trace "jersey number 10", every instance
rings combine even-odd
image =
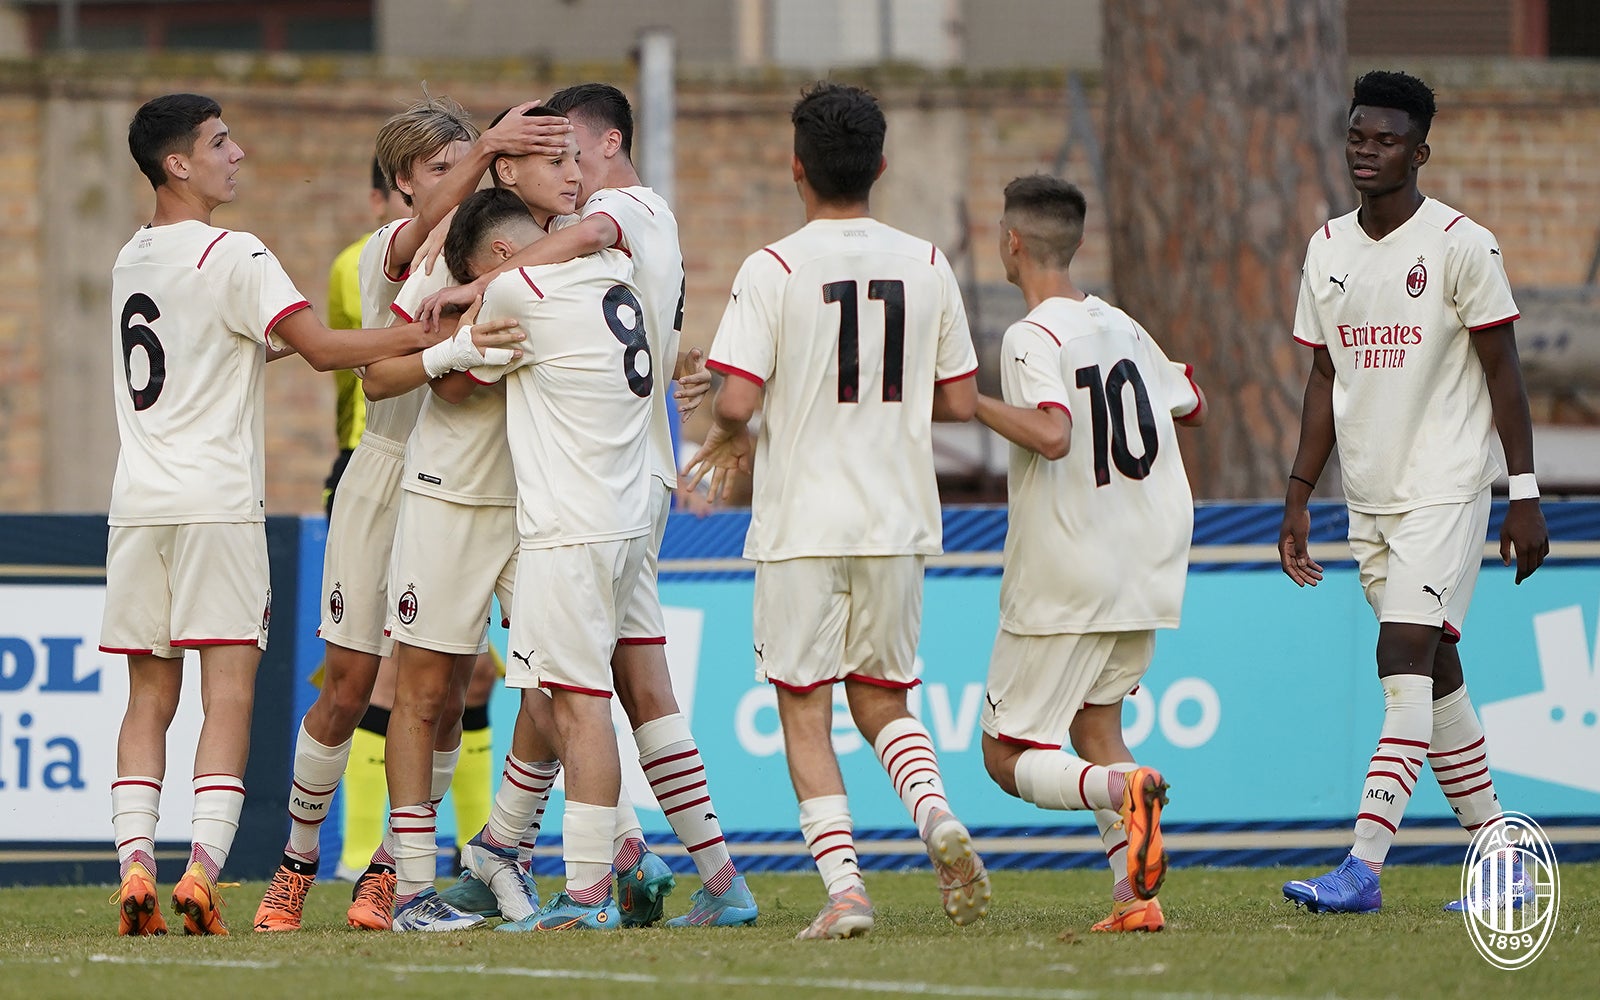
[[[868,299],[883,301],[885,336],[882,401],[887,402],[902,402],[905,340],[905,300],[904,283],[900,280],[879,279],[868,282]],[[853,403],[860,401],[860,363],[858,289],[856,280],[829,282],[823,286],[824,302],[840,304],[838,376],[838,402]]]
[[[1102,382],[1100,366],[1096,365],[1076,369],[1076,387],[1089,389],[1091,399],[1091,415],[1094,444],[1094,466],[1097,487],[1108,485],[1111,479],[1110,464],[1128,479],[1141,480],[1149,475],[1158,451],[1158,438],[1154,417],[1147,390],[1137,367],[1131,359],[1123,359],[1116,363]],[[1141,440],[1141,454],[1136,457],[1129,450],[1124,412],[1124,389],[1132,386],[1138,429]]]

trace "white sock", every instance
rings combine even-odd
[[[1382,679],[1386,706],[1381,735],[1366,776],[1355,827],[1355,842],[1350,853],[1366,863],[1376,873],[1380,871],[1419,775],[1432,731],[1432,677],[1413,674],[1398,674]]]
[[[391,808],[389,824],[396,877],[396,901],[397,905],[410,899],[433,885],[437,861],[436,807],[431,803],[419,803]]]
[[[113,830],[119,864],[119,878],[125,877],[132,863],[141,863],[154,879],[157,867],[153,855],[162,783],[158,778],[143,776],[120,776],[113,782],[111,790]]]
[[[1131,901],[1135,898],[1128,878],[1126,858],[1128,845],[1126,832],[1117,825],[1120,819],[1120,812],[1108,809],[1096,809],[1094,814],[1106,852],[1106,860],[1114,878],[1113,899],[1119,902]],[[1106,765],[1108,771],[1126,774],[1139,766],[1133,762],[1118,762]]]
[[[559,764],[522,762],[509,752],[484,832],[491,846],[514,848],[519,846],[545,804]]]
[[[203,774],[193,778],[192,847],[191,861],[201,863],[212,880],[216,880],[227,859],[238,825],[245,794],[244,784],[238,776],[226,774]]]
[[[1502,812],[1488,767],[1485,735],[1473,708],[1466,686],[1462,685],[1458,690],[1433,702],[1431,745],[1427,758],[1440,788],[1446,796],[1460,823],[1470,834]]]
[[[459,744],[454,748],[447,751],[434,750],[432,756],[432,769],[430,785],[430,801],[436,808],[450,788],[461,749]]]
[[[926,837],[928,815],[937,810],[950,812],[930,735],[920,722],[909,716],[892,721],[883,727],[874,742],[874,751],[920,833]]]
[[[811,798],[799,803],[800,823],[802,833],[831,897],[854,887],[864,887],[853,839],[853,824],[846,795],[830,795]]]
[[[1063,750],[1030,749],[1023,752],[1016,760],[1015,777],[1019,795],[1022,799],[1046,809],[1061,810],[1118,810],[1121,805],[1120,797],[1114,800],[1110,790],[1113,772],[1110,768],[1093,765]]]
[[[631,867],[648,848],[643,835],[642,826],[625,788],[619,788],[618,800],[615,813],[613,833],[613,865],[619,871]]]
[[[564,892],[581,906],[601,906],[611,895],[613,836],[616,826],[616,807],[581,802],[568,797],[563,816],[563,855],[567,881]]]
[[[320,826],[327,816],[330,803],[337,789],[348,762],[352,743],[348,740],[336,747],[328,747],[311,737],[302,722],[297,737],[288,803],[291,827],[285,852],[304,862],[314,862],[318,859]]]
[[[703,761],[684,716],[675,713],[646,723],[634,731],[641,766],[654,794],[675,834],[688,851],[702,881],[714,896],[724,893],[736,875],[710,795]]]

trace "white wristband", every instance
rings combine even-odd
[[[1540,494],[1534,472],[1512,475],[1508,477],[1509,499],[1515,501],[1539,498]]]
[[[429,379],[435,379],[441,377],[454,369],[455,347],[453,340],[447,339],[424,349],[421,353],[421,358],[425,372]]]

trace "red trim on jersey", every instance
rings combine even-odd
[[[228,231],[223,231],[207,246],[196,265],[197,270],[203,267],[204,263],[212,249],[230,232]]]
[[[651,207],[640,199],[625,190],[619,189],[613,189],[624,195],[631,198],[647,209],[648,212],[653,216],[654,212]]]
[[[830,678],[807,685],[793,685],[772,678],[768,678],[769,683],[782,690],[797,694],[805,694],[822,687],[836,683],[839,678]]]
[[[384,253],[380,265],[384,279],[393,282],[401,282],[410,274],[410,263],[406,263],[400,275],[396,277],[389,274],[389,255],[395,240],[401,230],[411,223],[414,219],[404,219],[391,232],[384,248]]]
[[[921,684],[921,678],[914,679],[908,682],[893,681],[882,678],[869,677],[853,673],[845,676],[843,680],[863,683],[878,687],[896,690],[908,690]]]
[[[117,655],[154,655],[153,649],[141,649],[110,647],[101,644],[97,649],[101,652]]]
[[[1329,222],[1325,222],[1323,229],[1324,237],[1331,240],[1331,230]]]
[[[937,250],[937,246],[933,244],[930,244],[930,266],[931,266],[936,264]]]
[[[787,273],[792,273],[792,269],[780,255],[769,247],[763,247],[762,249],[778,261]]]
[[[631,257],[631,251],[623,245],[623,229],[617,219],[609,213],[604,211],[597,210],[591,213],[589,217],[602,216],[611,221],[617,230],[617,237],[610,249],[618,250],[626,254]]]
[[[1195,417],[1203,407],[1203,396],[1197,384],[1192,377],[1193,369],[1192,364],[1184,363],[1184,376],[1195,393],[1197,402],[1191,410],[1177,417],[1176,420],[1183,421]]]
[[[727,375],[736,376],[749,380],[759,387],[764,387],[764,380],[750,372],[716,360],[708,360],[705,366],[709,369]]]
[[[415,319],[396,303],[391,303],[390,308],[392,312],[407,323],[415,322]]]
[[[1061,345],[1060,339],[1051,331],[1038,322],[1024,318],[1021,322],[1027,323],[1036,327],[1046,333],[1054,341],[1057,346]]]
[[[519,267],[518,272],[538,298],[542,300],[544,296],[542,292],[527,275],[524,268]]]
[[[1469,327],[1469,332],[1478,332],[1489,329],[1512,322],[1520,318],[1520,312],[1506,318],[1489,323]]]
[[[196,648],[208,646],[243,645],[258,645],[259,638],[211,638],[209,639],[197,639],[171,640],[170,645],[175,648]]]
[[[494,384],[492,381],[485,381],[477,377],[471,369],[467,369],[465,372],[472,381],[479,385],[486,386]]]
[[[1455,643],[1460,641],[1461,636],[1461,632],[1447,621],[1442,624],[1444,634],[1442,641]]]
[[[1398,832],[1396,826],[1382,817],[1372,813],[1362,812],[1356,818],[1358,822],[1363,819],[1372,820],[1387,829],[1392,833]]]
[[[1467,217],[1463,214],[1459,214],[1443,229],[1446,233],[1458,222]]]
[[[1059,409],[1071,419],[1071,412],[1069,407],[1062,403],[1055,401],[1046,401],[1038,403],[1036,408],[1040,410],[1051,409]]]
[[[593,689],[547,681],[541,681],[539,686],[548,689],[565,691],[609,699],[613,697],[612,693],[599,689]]]
[[[273,330],[280,321],[292,314],[310,306],[309,302],[305,300],[289,306],[282,310],[267,323],[264,333],[264,339],[271,336]]]
[[[998,733],[993,737],[1000,742],[1034,749],[1051,750],[1061,750],[1061,744],[1048,744],[1011,736],[1002,733]]]
[[[617,640],[617,645],[665,645],[667,641],[666,636],[657,636],[655,637],[622,637]]]
[[[1317,344],[1302,339],[1294,335],[1294,340],[1298,343],[1306,347],[1316,350],[1327,350],[1327,344]]]
[[[943,385],[974,377],[978,371],[978,367],[974,366],[971,370],[961,374],[943,379],[936,379],[935,384],[937,386]]]

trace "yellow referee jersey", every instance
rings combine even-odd
[[[358,268],[359,256],[370,234],[356,240],[337,255],[331,266],[329,276],[328,317],[330,329],[360,329],[362,325]],[[351,370],[340,370],[333,373],[336,385],[336,437],[340,451],[353,450],[359,442],[366,423],[366,404],[359,377]]]

